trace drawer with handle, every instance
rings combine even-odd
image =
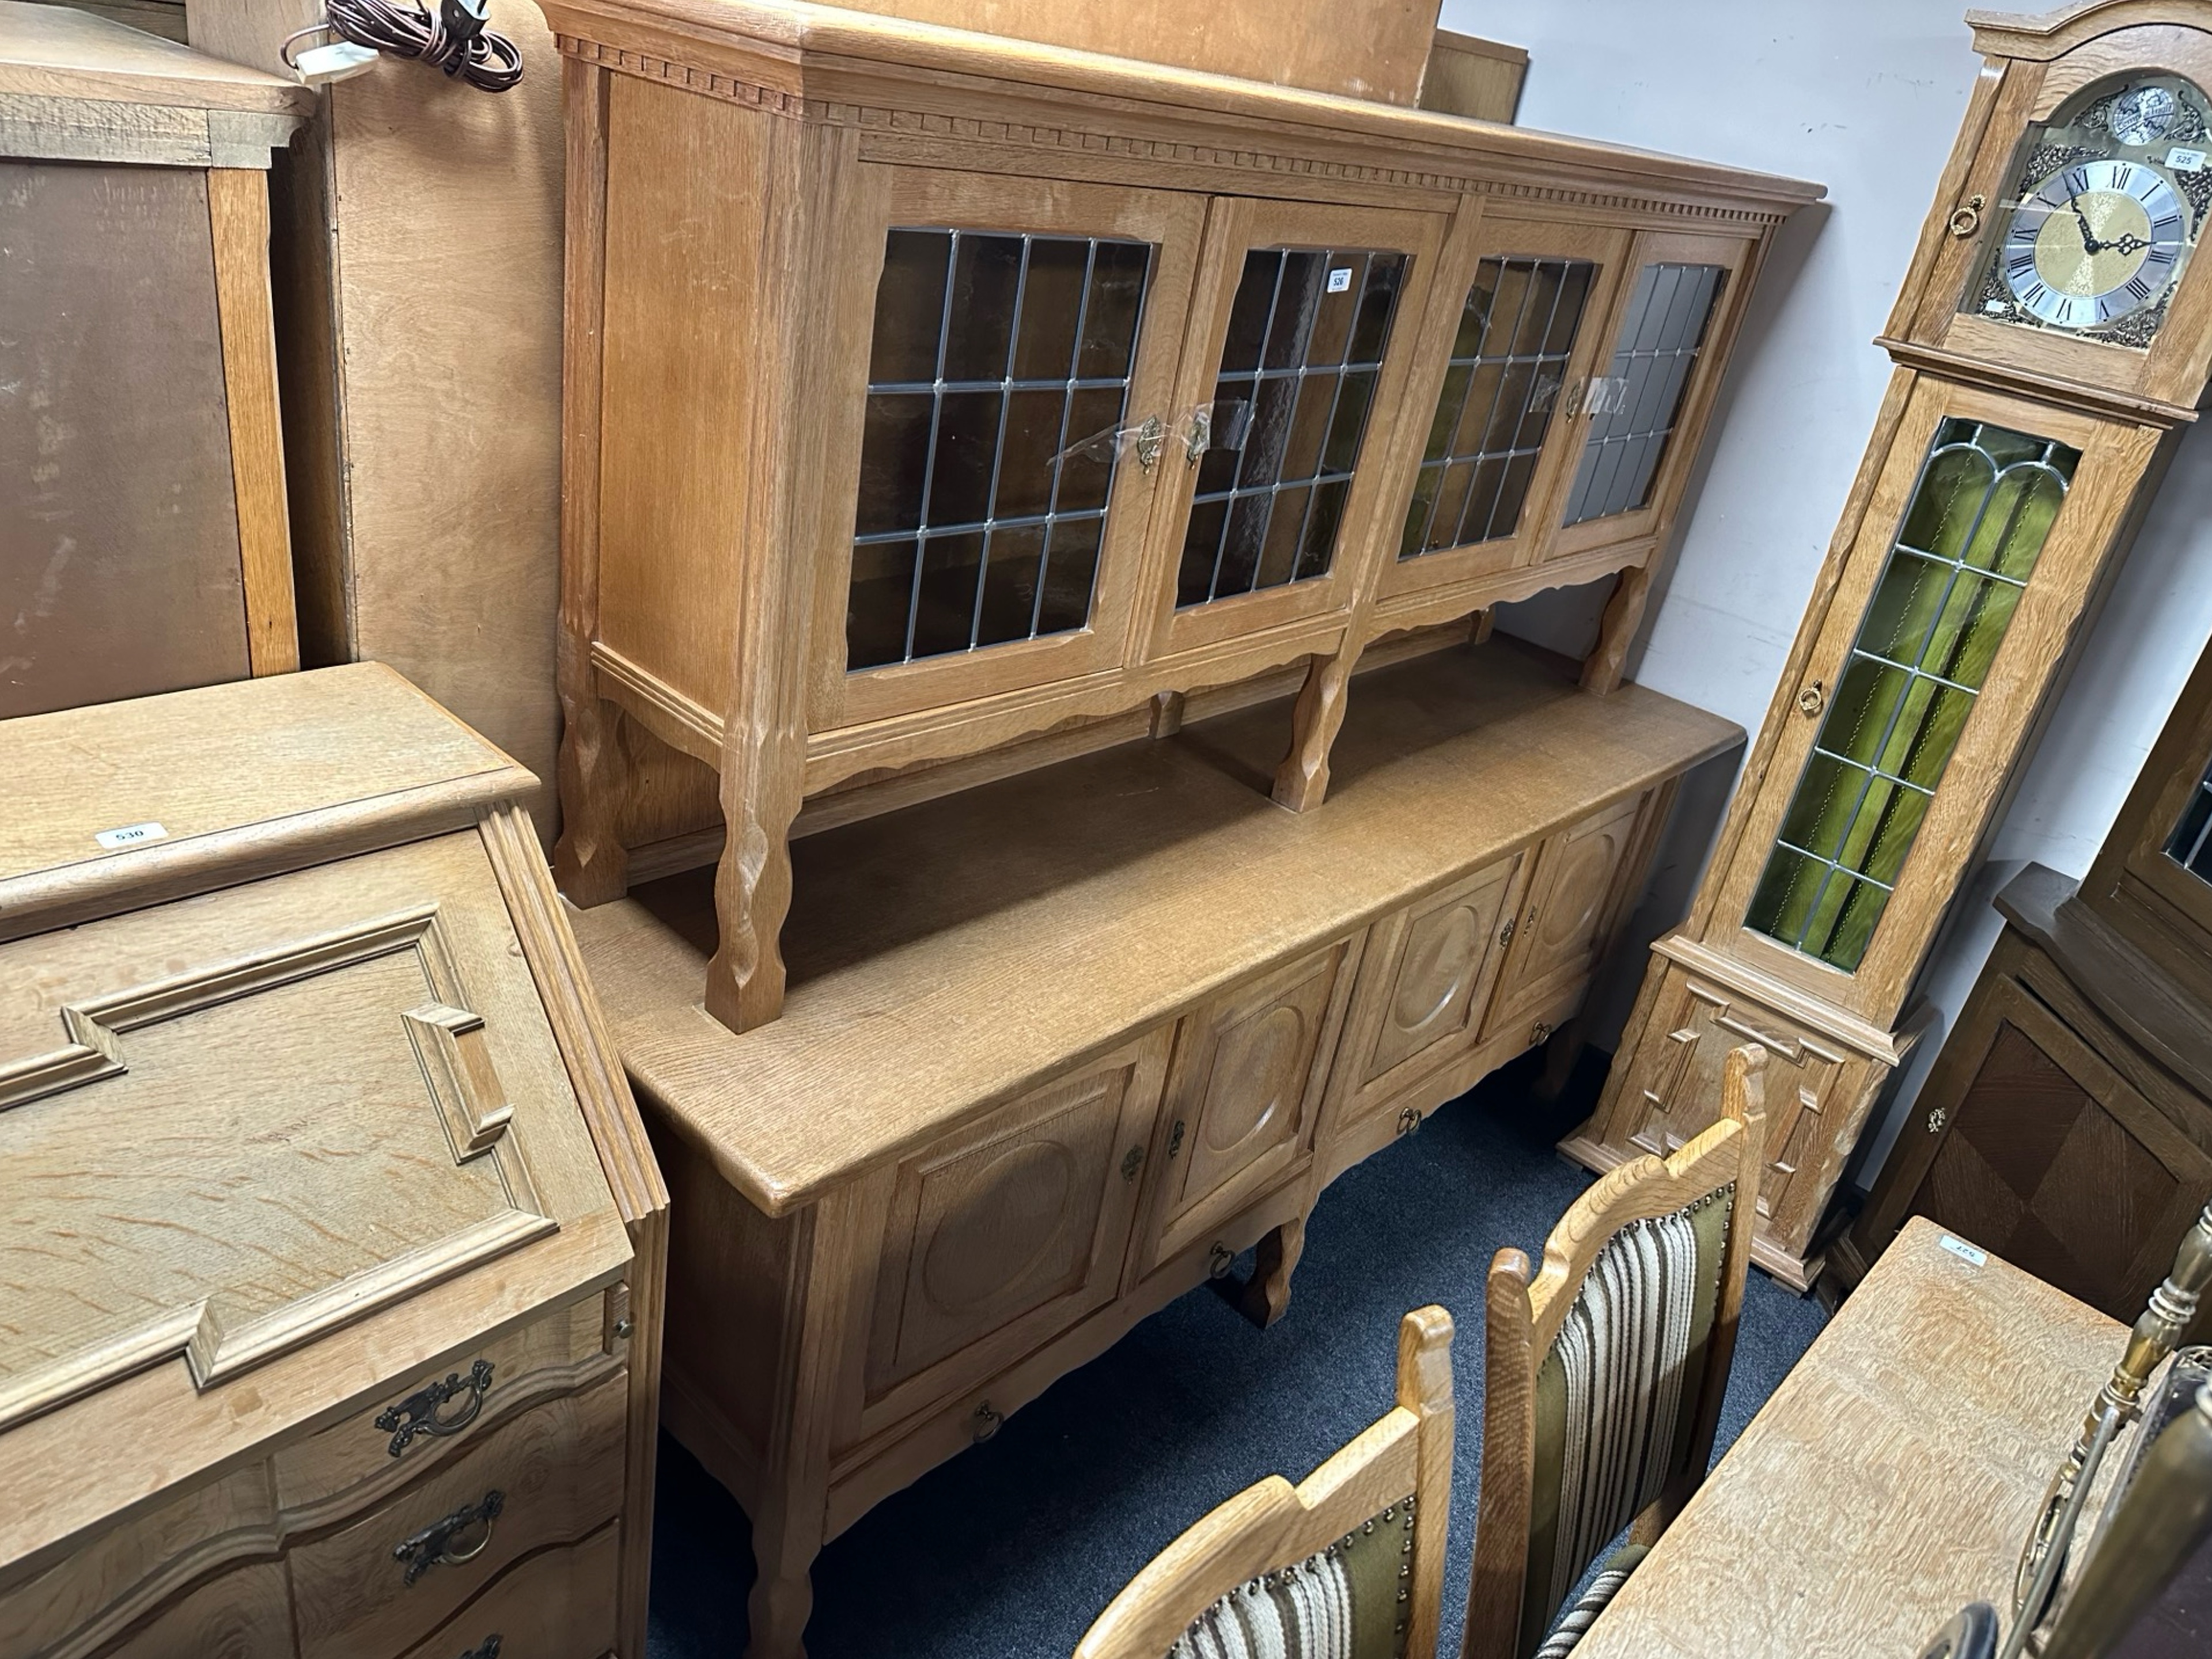
[[[624,1343],[609,1309],[619,1291],[585,1296],[443,1364],[407,1376],[351,1417],[277,1451],[274,1459],[277,1500],[289,1531],[297,1532],[335,1523],[471,1449],[499,1425],[543,1402],[593,1385],[621,1366]]]
[[[575,1545],[547,1549],[515,1564],[443,1626],[397,1659],[599,1659],[615,1649],[620,1522],[611,1522]]]
[[[348,1526],[290,1553],[301,1659],[387,1659],[427,1638],[511,1564],[550,1547],[574,1546],[617,1515],[623,1492],[626,1374],[619,1370],[582,1393],[559,1397],[526,1410]]]

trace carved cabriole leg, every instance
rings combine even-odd
[[[746,410],[739,441],[747,461],[729,702],[719,785],[727,836],[715,880],[720,945],[708,967],[705,1008],[734,1031],[752,1029],[780,1015],[786,979],[778,937],[790,900],[789,830],[802,804],[807,731],[805,664],[820,501],[818,458],[823,437],[797,405],[779,398],[756,398]],[[781,113],[733,112],[755,125],[745,141],[755,154],[762,222],[758,269],[781,274],[748,296],[741,343],[762,384],[801,383],[806,348],[836,325],[832,265],[857,155],[857,141],[849,131],[811,126]]]
[[[1345,715],[1350,679],[1363,645],[1349,635],[1335,654],[1315,657],[1294,708],[1292,744],[1275,777],[1272,797],[1279,804],[1293,811],[1304,811],[1320,806],[1326,796],[1329,781],[1328,756]]]
[[[562,59],[567,162],[563,373],[562,592],[556,679],[565,723],[556,771],[563,828],[554,854],[558,885],[573,902],[587,907],[620,897],[628,886],[627,856],[616,826],[628,769],[621,750],[618,712],[599,696],[589,652],[598,625],[599,432],[605,202],[606,73],[597,66],[568,57]]]
[[[1255,1325],[1264,1329],[1279,1320],[1287,1310],[1291,1292],[1291,1279],[1303,1252],[1306,1222],[1303,1216],[1276,1227],[1262,1237],[1257,1248],[1255,1270],[1238,1302],[1240,1311]]]
[[[1596,643],[1584,662],[1580,680],[1583,689],[1599,696],[1607,695],[1620,685],[1626,656],[1644,617],[1653,575],[1650,563],[1625,568],[1616,576],[1614,588],[1604,611]]]

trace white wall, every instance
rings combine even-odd
[[[1966,0],[1443,0],[1443,26],[1526,46],[1532,55],[1520,124],[1821,180],[1830,198],[1786,227],[1748,320],[1701,480],[1692,482],[1671,576],[1657,592],[1630,672],[1638,681],[1756,728],[1772,692],[1876,410],[1890,364],[1870,340],[1884,323],[1979,65],[1962,19]],[[2086,871],[2212,626],[2212,440],[2194,429],[2187,437],[1982,870],[1969,884],[1923,981],[1942,1019],[1905,1079],[1873,1149],[1887,1146],[1999,930],[1990,896],[2029,859],[2075,876]],[[1501,616],[1501,626],[1574,650],[1589,639],[1603,588],[1547,597]]]

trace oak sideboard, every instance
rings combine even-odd
[[[643,1659],[667,1199],[521,804],[536,780],[384,667],[364,664],[22,718],[0,726],[0,1652],[13,1659]]]
[[[1297,666],[1305,678],[1267,772],[1276,799],[1301,811],[1322,801],[1352,669],[1376,641],[1559,586],[1612,580],[1616,595],[1586,672],[1593,690],[1616,684],[1763,257],[1783,219],[1820,191],[1799,181],[1372,101],[780,0],[546,0],[565,62],[568,155],[561,890],[580,906],[611,902],[673,843],[718,865],[716,942],[699,967],[705,1007],[737,1030],[781,1012],[793,823],[808,802],[988,755],[1002,771],[1052,757],[1030,741],[1156,703],[1170,726],[1188,695]]]
[[[1569,1019],[1638,893],[1682,771],[1739,740],[1737,727],[1632,684],[1603,700],[1577,689],[1575,665],[1502,638],[1446,647],[1363,673],[1336,751],[1337,790],[1324,811],[1285,813],[1264,793],[1294,678],[1195,700],[1178,735],[1121,744],[799,841],[788,1006],[781,1019],[739,1035],[703,1010],[697,987],[716,933],[710,871],[670,875],[573,918],[672,1194],[664,1420],[750,1514],[760,1573],[751,1601],[752,1659],[799,1653],[812,1558],[872,1505],[975,1440],[1146,1315],[1260,1247],[1241,1304],[1262,1324],[1285,1311],[1307,1218],[1325,1184]]]

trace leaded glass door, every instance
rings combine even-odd
[[[1748,289],[1753,239],[1648,232],[1636,238],[1603,353],[1583,384],[1570,422],[1571,449],[1551,520],[1557,527],[1536,556],[1548,561],[1652,535],[1666,520],[1681,491],[1716,391],[1718,370]]]
[[[862,318],[823,372],[866,382],[866,396],[839,401],[845,472],[825,484],[846,514],[827,555],[816,620],[817,659],[845,665],[811,687],[810,725],[817,731],[937,707],[1112,667],[1123,659],[1155,489],[1164,472],[1161,445],[1204,215],[1203,199],[1183,194],[908,168],[885,169],[875,195],[879,224],[868,239],[882,260]]]
[[[1805,662],[1787,687],[1779,742],[1747,784],[1757,802],[1729,858],[1719,907],[1741,921],[1738,951],[1775,975],[1879,1021],[1888,1020],[1975,850],[1976,834],[2035,714],[2049,669],[2080,613],[2085,581],[2115,531],[2106,481],[2139,466],[2148,446],[2140,434],[2045,405],[1922,379],[1905,405],[1857,526],[1844,575]]]
[[[1407,403],[1409,422],[1423,430],[1417,455],[1413,434],[1402,437],[1395,494],[1402,505],[1393,524],[1381,588],[1385,596],[1452,586],[1527,563],[1546,533],[1575,426],[1571,410],[1595,363],[1630,237],[1624,230],[1485,215],[1446,250]]]
[[[1166,655],[1347,610],[1357,576],[1376,551],[1393,423],[1398,417],[1442,233],[1440,215],[1224,198],[1212,201],[1182,357],[1157,514],[1149,605],[1150,653]]]

